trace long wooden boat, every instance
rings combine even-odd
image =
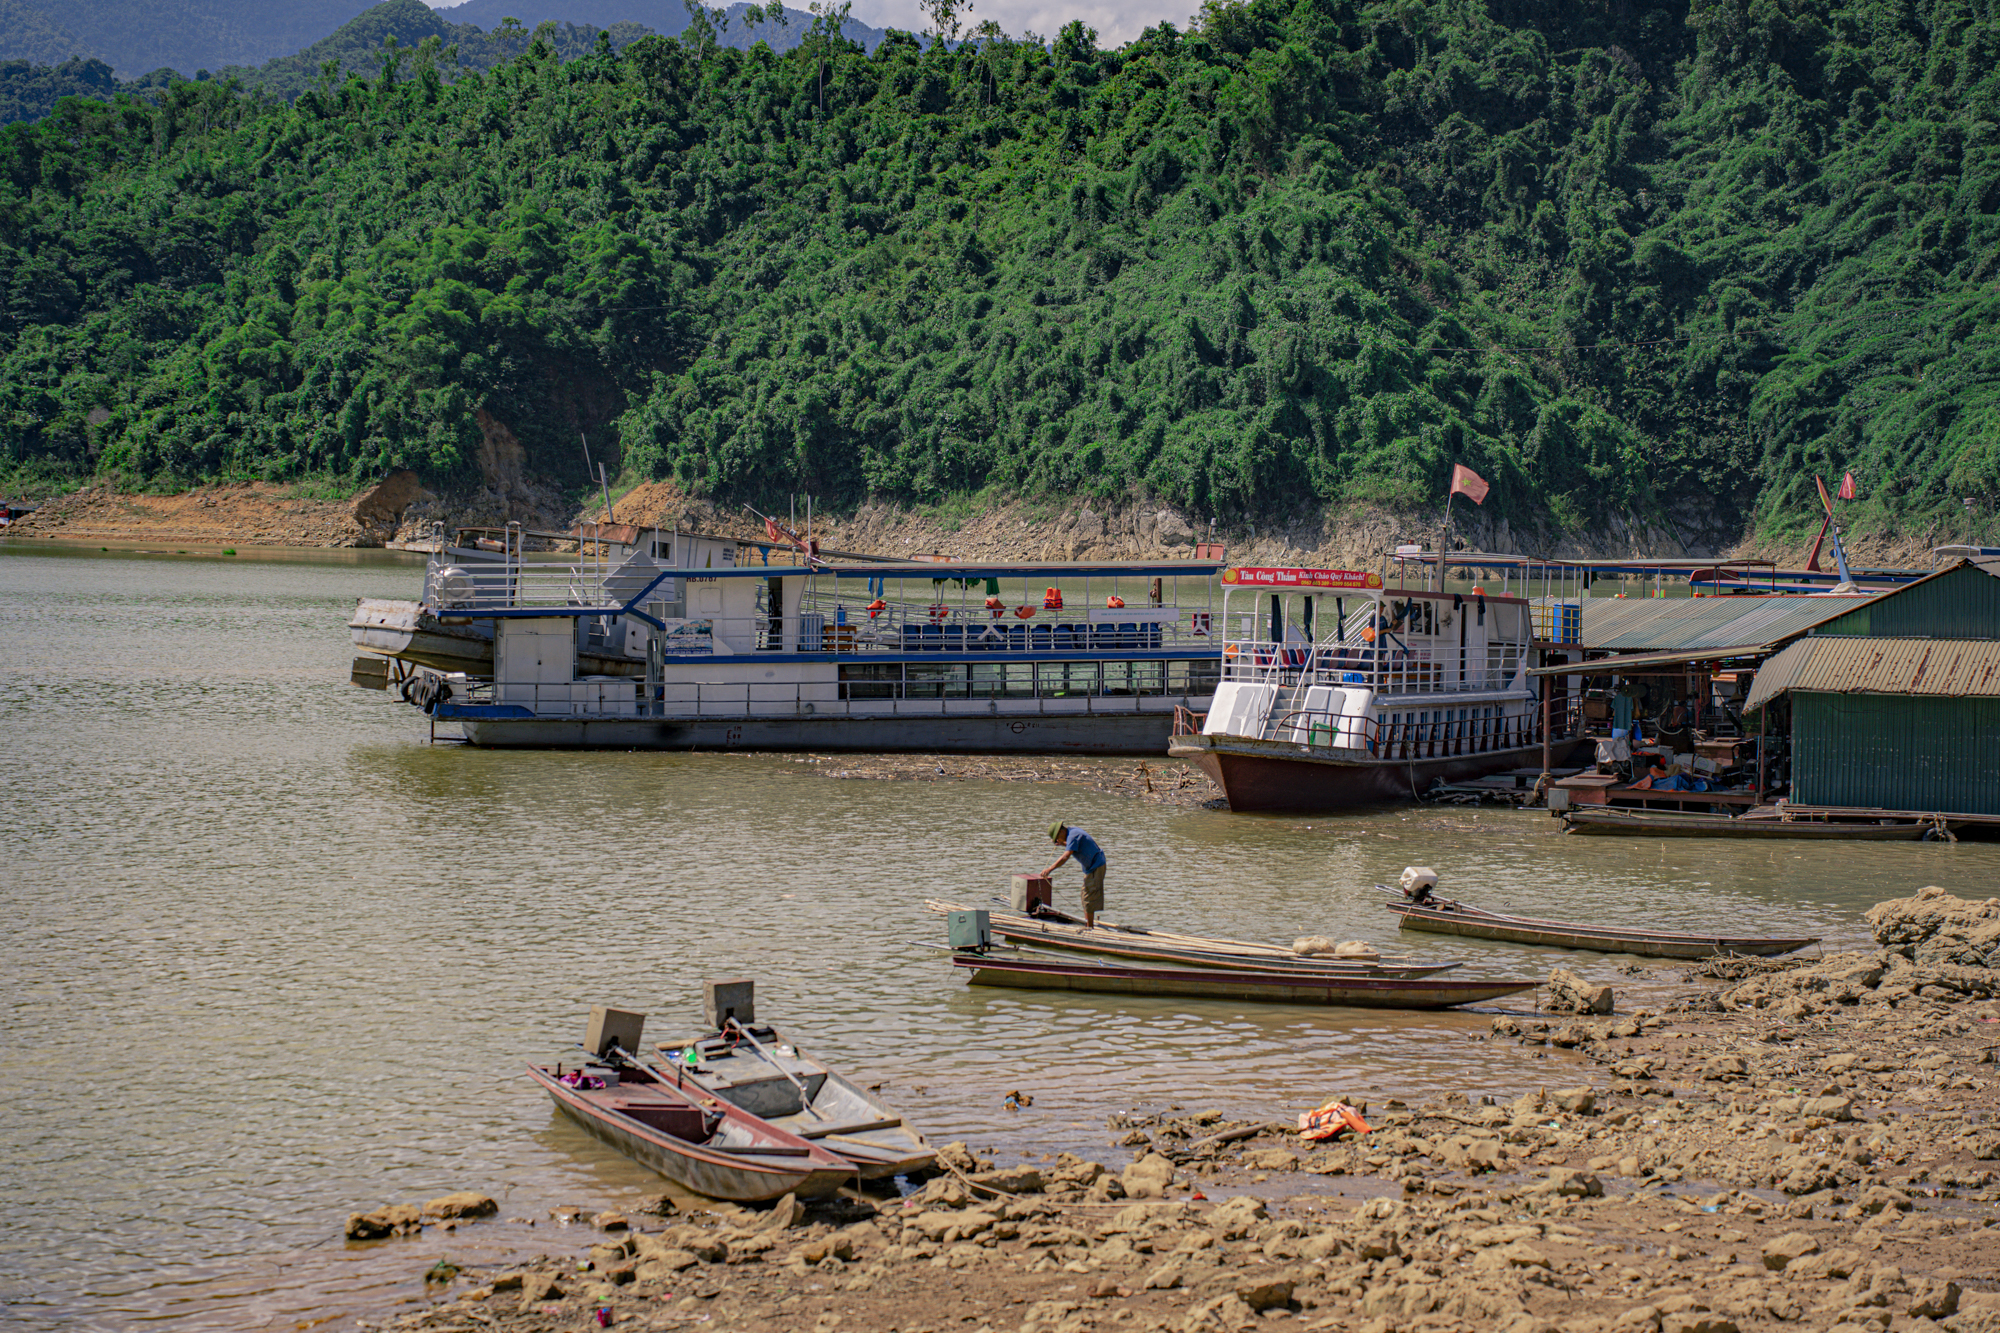
[[[969,971],[968,985],[1110,993],[1149,997],[1169,997],[1402,1009],[1438,1009],[1483,1002],[1535,987],[1533,981],[1488,981],[1459,978],[1412,978],[1377,976],[1312,976],[1278,972],[1227,972],[1077,963],[1053,959],[1002,959],[987,955],[955,953],[953,965]]]
[[[883,1099],[861,1088],[774,1029],[753,1024],[744,1029],[731,1029],[676,1046],[660,1045],[658,1051],[685,1081],[804,1141],[817,1143],[853,1164],[864,1181],[889,1178],[930,1167],[937,1155],[923,1135]]]
[[[1634,810],[1616,807],[1573,806],[1564,812],[1565,833],[1596,836],[1615,835],[1651,837],[1715,837],[1759,839],[1874,841],[1912,841],[1922,839],[1933,826],[1919,822],[1872,823],[1766,819],[1702,813],[1683,813]]]
[[[628,1062],[614,1086],[589,1090],[564,1084],[553,1071],[531,1064],[529,1074],[546,1090],[558,1109],[595,1137],[657,1173],[700,1195],[739,1202],[766,1201],[791,1193],[803,1198],[826,1196],[856,1179],[856,1166],[823,1147],[770,1124],[692,1084],[680,1086],[664,1075]]]
[[[1093,928],[1060,913],[1034,916],[1003,909],[987,909],[993,936],[1029,948],[1218,970],[1295,972],[1312,975],[1428,976],[1460,967],[1460,963],[1421,964],[1319,955],[1302,955],[1281,946],[1211,937],[1189,936],[1100,921]],[[966,909],[958,905],[931,899],[925,906],[937,914]]]
[[[1401,928],[1535,945],[1663,958],[1696,959],[1727,953],[1772,957],[1789,953],[1818,942],[1818,937],[1752,937],[1691,934],[1527,918],[1485,911],[1464,903],[1438,898],[1428,905],[1407,901],[1385,904],[1401,917]]]

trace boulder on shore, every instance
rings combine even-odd
[[[2000,967],[2000,897],[1976,901],[1963,899],[1937,886],[1926,886],[1914,897],[1880,902],[1866,914],[1877,943],[1917,963],[1926,965],[1983,968]]]
[[[1551,970],[1546,983],[1547,999],[1544,1007],[1553,1013],[1608,1014],[1613,1011],[1614,997],[1611,987],[1587,982],[1571,969],[1557,967]]]

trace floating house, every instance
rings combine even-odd
[[[1791,745],[1791,805],[1850,810],[2000,816],[2000,558],[1961,558],[1932,576],[1873,598],[1819,624],[1768,660],[1757,673],[1746,701],[1746,711],[1768,709],[1775,727],[1789,730]]]

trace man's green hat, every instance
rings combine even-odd
[[[1050,825],[1049,832],[1052,842],[1062,842],[1067,829],[1066,825],[1063,821],[1059,820]]]

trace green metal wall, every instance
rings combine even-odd
[[[1871,807],[1912,811],[2000,814],[2000,698],[1838,694],[1793,691],[1792,800],[1802,804]]]
[[[2000,578],[1973,565],[1887,593],[1815,629],[1814,634],[1874,637],[1919,637],[1965,639],[2000,639]]]

